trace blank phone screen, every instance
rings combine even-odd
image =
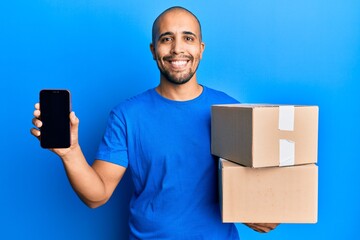
[[[69,91],[65,90],[42,90],[40,93],[40,109],[41,113],[40,118],[42,122],[41,133],[40,141],[43,148],[65,148],[70,147],[70,122],[69,118],[70,108],[70,95]]]

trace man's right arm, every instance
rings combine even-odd
[[[70,112],[71,138],[71,145],[69,148],[61,149],[49,149],[60,157],[62,161],[70,183],[74,190],[83,202],[88,206],[92,208],[98,207],[106,203],[111,196],[116,187],[120,181],[126,170],[124,167],[111,163],[99,160],[95,160],[92,166],[89,165],[83,154],[78,141],[78,131],[79,121],[74,112]],[[40,118],[40,107],[38,103],[35,106],[34,117],[32,121],[35,127],[31,129],[31,133],[37,138],[40,139],[41,132],[39,129],[42,125]]]
[[[107,202],[125,173],[126,168],[112,163],[100,160],[95,160],[92,166],[89,165],[86,160],[79,146],[79,148],[73,150],[61,158],[70,183],[72,187],[82,201],[91,208],[95,208],[101,206]]]

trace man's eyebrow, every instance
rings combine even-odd
[[[198,36],[194,33],[190,31],[183,31],[182,33],[186,35],[191,35],[195,37],[196,37]]]
[[[159,39],[160,39],[165,36],[174,35],[172,32],[167,32],[160,34],[158,38]]]
[[[161,34],[160,34],[158,39],[160,39],[165,36],[170,36],[175,34],[172,32],[165,32]],[[182,34],[187,35],[191,35],[197,38],[197,35],[194,33],[190,31],[183,31]]]

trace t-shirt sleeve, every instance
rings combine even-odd
[[[127,141],[126,131],[126,127],[125,122],[121,115],[119,117],[113,110],[110,114],[105,132],[103,137],[101,141],[96,155],[96,159],[106,161],[126,167],[128,166]]]

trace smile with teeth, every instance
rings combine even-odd
[[[184,67],[187,63],[189,61],[185,60],[176,60],[174,61],[170,61],[171,65],[177,68],[179,68]]]

